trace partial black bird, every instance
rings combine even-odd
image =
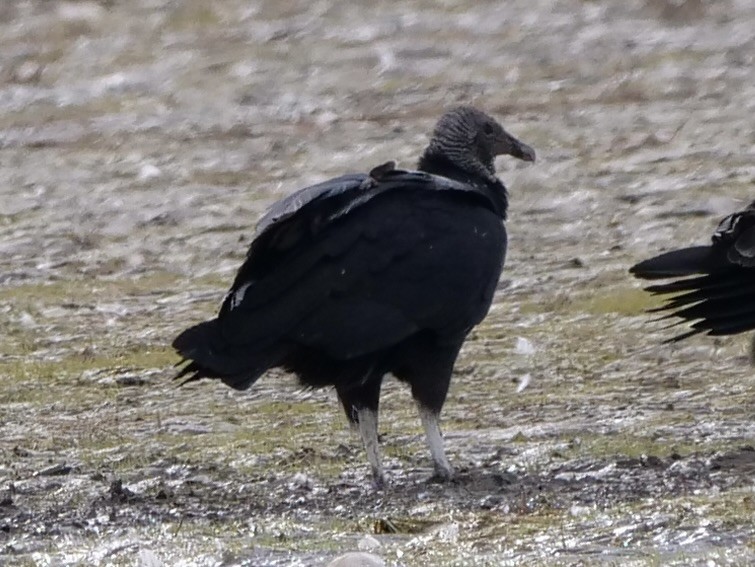
[[[296,374],[302,384],[311,387],[334,386],[349,420],[358,426],[377,486],[385,481],[378,447],[377,416],[381,383],[388,372],[409,385],[417,403],[437,476],[449,480],[453,473],[445,455],[439,424],[455,361],[468,333],[488,312],[504,262],[508,242],[504,225],[508,204],[507,189],[495,175],[494,158],[505,153],[529,162],[535,159],[535,151],[506,132],[493,118],[471,107],[459,107],[442,115],[415,171],[396,169],[392,161],[375,168],[368,174],[348,174],[301,190],[274,204],[260,220],[254,240],[217,317],[183,331],[172,345],[189,362],[179,374],[188,381],[213,377],[236,389],[248,389],[266,370],[277,366]]]
[[[664,305],[650,312],[669,313],[662,318],[680,318],[679,323],[692,322],[691,330],[670,338],[665,342],[675,342],[700,333],[715,336],[735,334],[755,329],[755,200],[747,208],[723,218],[713,234],[711,244],[707,246],[696,246],[674,250],[636,264],[629,271],[637,277],[645,279],[675,279],[671,282],[647,287],[647,291],[657,295],[669,296]]]

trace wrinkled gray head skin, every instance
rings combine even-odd
[[[513,137],[493,118],[483,112],[469,106],[461,106],[446,112],[440,119],[436,125],[426,153],[430,155],[443,156],[464,170],[480,175],[491,180],[495,179],[494,161],[496,156],[507,154],[526,161],[535,161],[535,153],[534,149]]]

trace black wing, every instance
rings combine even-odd
[[[226,374],[245,372],[246,362],[253,353],[267,353],[254,368],[272,365],[286,341],[319,349],[338,359],[349,359],[390,346],[423,328],[464,334],[486,314],[504,257],[505,235],[500,217],[493,213],[493,204],[473,186],[421,172],[382,168],[367,175],[349,175],[303,190],[275,204],[260,223],[258,233],[216,319],[187,330],[173,342],[179,352],[202,366],[203,358],[223,367]],[[459,242],[469,243],[460,251]]]
[[[369,174],[348,174],[298,191],[272,205],[258,223],[253,241],[248,251],[246,260],[239,270],[220,310],[221,314],[233,308],[252,283],[258,284],[268,272],[279,267],[284,257],[295,255],[299,248],[308,244],[350,212],[360,207],[378,195],[390,190],[415,191],[456,191],[477,195],[477,198],[488,199],[475,186],[460,183],[450,179],[421,172],[395,169],[394,162],[387,162],[371,170]],[[287,282],[309,268],[309,264],[305,263],[287,275],[279,285],[285,286]],[[259,301],[265,301],[266,293],[260,284],[254,292]],[[346,248],[350,243],[345,239],[341,244]],[[336,250],[329,250],[327,254],[334,254]]]
[[[755,329],[755,201],[745,209],[728,216],[721,221],[713,235],[711,245],[686,248],[668,252],[636,264],[629,271],[637,277],[644,279],[676,279],[668,283],[649,286],[646,290],[656,295],[670,296],[662,307],[651,311],[668,314],[661,318],[679,317],[682,323],[686,321],[693,322],[689,331],[674,337],[666,342],[674,342],[699,333],[711,335],[728,335]]]

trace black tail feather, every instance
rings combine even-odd
[[[644,289],[655,295],[666,296],[666,302],[661,306],[647,311],[663,315],[654,321],[678,318],[677,322],[667,327],[674,327],[680,324],[691,323],[690,329],[663,342],[668,343],[677,342],[697,334],[705,334],[714,336],[734,334],[755,329],[755,271],[730,263],[723,254],[715,254],[711,246],[699,246],[668,252],[636,264],[629,271],[637,277],[644,279],[672,279],[667,282],[649,286]]]
[[[645,287],[648,292],[655,294],[674,294],[687,291],[712,290],[727,289],[738,286],[743,280],[746,281],[746,277],[738,277],[736,272],[731,271],[713,275],[708,275],[697,277],[686,277],[663,284],[657,284]]]
[[[720,267],[720,261],[712,254],[710,246],[696,246],[667,252],[636,264],[630,268],[630,272],[635,276],[642,279],[659,279],[673,277],[691,276],[697,274],[706,274]]]
[[[740,297],[729,298],[716,300],[707,300],[685,308],[675,312],[675,315],[688,320],[703,319],[711,321],[729,321],[748,317],[755,310],[755,306],[751,303],[743,302]]]
[[[746,298],[750,292],[747,286],[747,282],[740,282],[744,285],[739,285],[739,281],[737,286],[716,286],[702,287],[667,299],[666,304],[661,307],[650,309],[649,312],[658,312],[678,308],[705,300],[717,300],[737,297],[742,298]],[[666,292],[654,292],[655,295],[660,295]],[[645,289],[652,292],[650,288]]]
[[[751,313],[745,316],[741,316],[734,320],[720,321],[715,323],[706,321],[699,327],[706,329],[708,335],[715,336],[719,336],[735,334],[755,329],[755,314]]]
[[[181,385],[204,378],[218,379],[227,385],[238,390],[247,389],[268,369],[279,364],[282,359],[282,353],[279,347],[272,347],[262,350],[253,350],[249,345],[229,345],[222,335],[217,318],[199,324],[184,331],[173,341],[172,346],[184,358],[177,366],[187,363],[173,379],[182,380]]]

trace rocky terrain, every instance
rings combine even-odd
[[[549,565],[752,565],[755,561],[755,380],[746,336],[661,345],[672,334],[642,312],[656,304],[626,272],[630,265],[665,248],[706,242],[719,219],[755,198],[755,5],[749,0],[523,0],[470,2],[410,0],[392,2],[136,0],[110,1],[4,0],[0,10],[0,565],[318,566],[362,546],[392,566]],[[478,105],[539,152],[535,165],[499,159],[500,174],[510,188],[510,250],[494,308],[463,349],[443,418],[448,454],[461,474],[454,485],[434,484],[418,418],[407,390],[392,380],[384,390],[380,425],[390,487],[375,493],[358,437],[348,430],[332,391],[301,391],[292,377],[271,373],[246,393],[203,381],[180,389],[171,379],[177,359],[168,346],[175,333],[213,313],[241,260],[261,212],[276,199],[304,185],[393,159],[411,168],[442,110],[459,103]]]

